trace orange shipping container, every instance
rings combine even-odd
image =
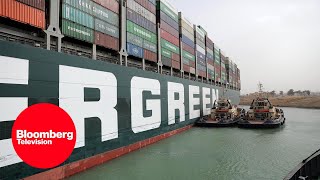
[[[13,20],[27,24],[29,24],[32,26],[37,27],[43,29],[45,29],[45,12],[35,8],[16,1],[14,0],[0,0],[0,16],[9,18]]]

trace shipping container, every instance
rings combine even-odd
[[[95,19],[95,30],[103,33],[114,37],[119,39],[119,28],[112,25],[99,19]]]
[[[160,10],[170,17],[170,18],[178,23],[178,11],[171,5],[167,2],[163,0],[157,0],[157,10]]]
[[[115,38],[105,34],[99,32],[95,32],[95,44],[96,44],[103,47],[111,49],[117,51],[119,51],[119,39]]]
[[[180,43],[178,38],[175,37],[169,33],[162,29],[160,30],[161,38],[162,38],[171,43],[175,45],[175,46],[179,46]]]
[[[184,35],[182,33],[181,38],[182,42],[186,44],[194,49],[195,48],[195,44],[194,41],[191,40]]]
[[[157,59],[157,54],[153,52],[146,49],[144,49],[144,58],[147,60],[154,62],[158,62]]]
[[[183,50],[188,52],[189,53],[193,55],[195,55],[195,51],[194,47],[195,46],[191,47],[183,42],[181,44]]]
[[[156,33],[157,29],[156,28],[156,24],[146,19],[132,10],[128,8],[127,9],[127,19],[133,22],[138,25],[143,27],[148,30],[154,33]]]
[[[82,25],[91,29],[94,29],[94,20],[93,16],[89,15],[90,14],[85,13],[82,11],[65,4],[63,4],[62,7],[62,18],[76,23]]]
[[[75,23],[64,19],[62,21],[62,33],[67,36],[72,37],[76,39],[88,42],[93,43],[94,39],[94,30],[91,29]]]
[[[136,45],[140,47],[143,47],[144,41],[141,37],[135,35],[129,32],[127,32],[127,42],[131,43],[132,44]]]
[[[190,74],[190,66],[189,66],[185,64],[183,65],[183,69],[185,72],[189,72]]]
[[[136,24],[135,24],[132,22],[128,20],[127,21],[127,31],[136,35],[155,44],[157,43],[157,38],[156,34],[153,33]]]
[[[180,54],[180,50],[178,46],[176,46],[173,44],[163,39],[161,39],[161,47],[162,47],[173,52],[177,54]]]
[[[8,18],[25,24],[29,24],[30,25],[38,28],[45,29],[45,12],[36,8],[27,5],[19,2],[15,0],[1,0],[0,12],[0,16]]]
[[[160,21],[160,28],[168,32],[172,35],[176,37],[177,38],[179,38],[179,31],[175,29],[166,23],[165,21],[161,20]]]
[[[157,45],[146,40],[144,40],[143,43],[143,48],[153,52],[156,53],[157,53]]]
[[[119,14],[119,1],[117,0],[92,0],[95,2],[112,11],[116,13],[117,14]],[[83,2],[83,0],[78,0],[81,2]]]
[[[180,70],[178,69],[182,69],[181,68],[180,62],[172,60],[172,68]]]
[[[39,9],[43,11],[45,11],[45,0],[16,0],[19,2],[35,8]]]
[[[70,6],[78,10],[81,10],[82,13],[85,13],[90,15],[94,17],[109,23],[117,27],[119,27],[119,16],[117,13],[113,12],[98,4],[90,0],[62,0],[63,4],[68,4],[68,6]],[[79,20],[84,17],[77,16],[73,18],[75,18],[79,21],[85,21],[83,20]]]
[[[127,0],[127,7],[139,14],[143,17],[150,21],[154,23],[156,22],[156,18],[155,14],[152,13],[142,6],[133,0]]]
[[[163,56],[162,55],[161,60],[163,65],[168,67],[172,67],[172,62],[171,58],[170,58]]]
[[[143,58],[144,58],[144,51],[141,47],[134,45],[130,43],[127,43],[127,51],[129,55],[132,55],[136,57]]]
[[[172,53],[172,57],[171,55],[172,60],[179,62],[180,62],[180,55],[175,53]]]

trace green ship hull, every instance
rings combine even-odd
[[[3,41],[0,41],[0,107],[3,114],[0,118],[0,179],[19,179],[31,176],[36,179],[52,177],[63,178],[150,144],[190,128],[198,118],[210,112],[213,102],[223,94],[224,89],[212,85],[160,74],[89,59]],[[76,124],[77,132],[77,144],[70,158],[59,167],[49,170],[35,169],[22,162],[13,149],[11,141],[11,130],[15,119],[20,111],[29,106],[43,102],[51,103],[61,107],[69,114]],[[239,103],[240,91],[228,89],[225,94],[234,105]],[[91,109],[96,107],[99,113],[95,114]],[[94,106],[86,108],[88,103],[94,104]],[[76,101],[67,100],[72,96]]]

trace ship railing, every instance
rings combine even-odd
[[[316,180],[320,179],[320,149],[314,153],[307,158],[305,159],[294,169],[283,179],[285,180],[311,180],[316,179]]]

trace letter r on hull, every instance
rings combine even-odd
[[[102,142],[117,138],[118,138],[118,115],[115,108],[117,104],[117,81],[115,76],[111,73],[99,71],[66,66],[61,65],[59,69],[60,71],[59,92],[60,102],[59,100],[60,107],[64,109],[70,115],[74,122],[76,127],[76,133],[77,137],[76,144],[76,148],[85,146],[85,124],[84,122],[85,118],[89,118],[98,117],[101,121]],[[96,88],[100,90],[100,101],[91,102],[85,102],[84,95],[85,88]]]

